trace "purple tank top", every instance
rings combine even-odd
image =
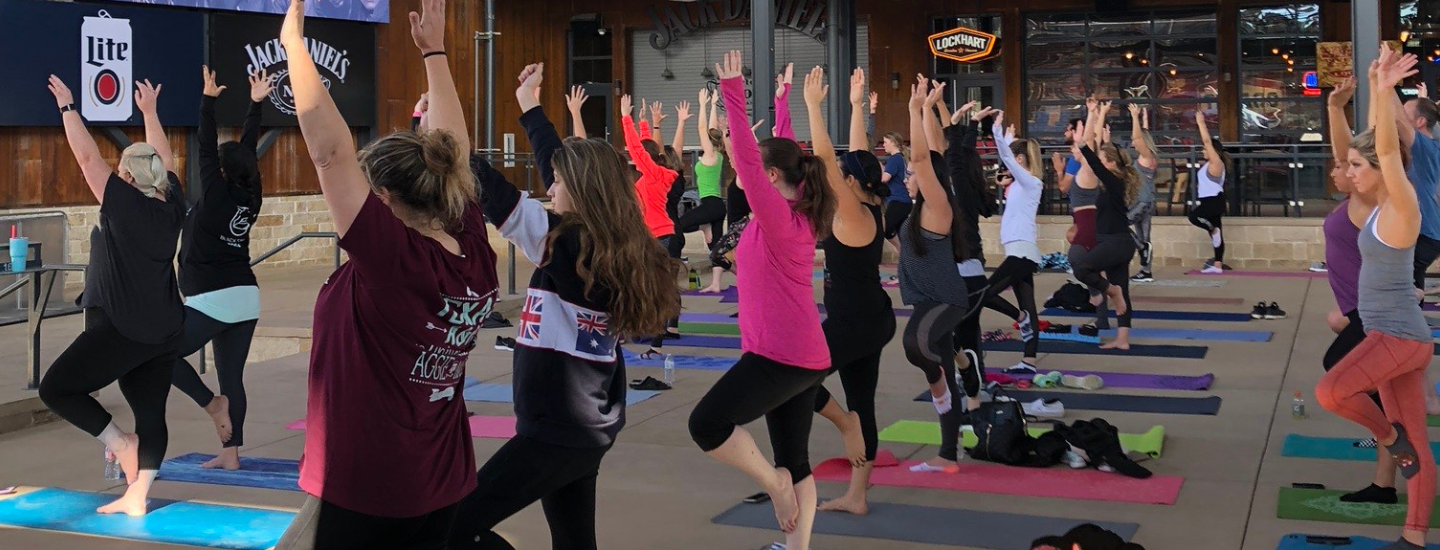
[[[1340,309],[1344,314],[1356,310],[1361,257],[1357,243],[1360,229],[1356,227],[1348,217],[1348,198],[1328,214],[1324,222],[1323,229],[1326,244],[1325,255],[1328,272],[1328,280]]]

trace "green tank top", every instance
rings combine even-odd
[[[699,198],[721,197],[721,176],[725,158],[723,154],[718,154],[719,160],[715,165],[711,166],[706,165],[703,160],[697,163],[694,170]]]

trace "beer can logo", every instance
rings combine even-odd
[[[133,111],[133,97],[130,92],[133,87],[133,36],[129,20],[114,18],[101,9],[96,16],[83,17],[81,32],[81,113],[86,120],[96,122],[123,122],[130,119]]]

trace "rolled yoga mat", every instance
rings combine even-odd
[[[1340,438],[1314,437],[1288,433],[1283,443],[1282,456],[1288,457],[1373,462],[1377,459],[1376,449],[1356,448],[1353,444],[1362,438]],[[1440,465],[1440,442],[1432,442],[1430,446],[1436,462]]]
[[[0,525],[13,527],[146,542],[238,550],[265,550],[275,546],[295,516],[294,512],[216,504],[207,504],[151,498],[148,503],[149,512],[143,517],[132,517],[122,514],[100,515],[94,510],[117,499],[120,495],[74,491],[52,488],[21,487],[14,495],[0,496]],[[74,547],[86,547],[82,542]]]
[[[1215,276],[1246,277],[1289,278],[1327,278],[1327,273],[1304,272],[1274,271],[1228,270],[1221,274],[1205,274],[1197,270],[1189,270],[1184,275],[1194,275],[1210,277]]]
[[[1407,508],[1405,494],[1399,494],[1398,504],[1355,503],[1343,502],[1338,498],[1349,491],[1338,490],[1302,489],[1281,486],[1277,506],[1277,518],[1288,519],[1372,525],[1404,526]],[[1440,506],[1432,508],[1430,524],[1440,524]]]
[[[738,357],[723,357],[672,354],[668,355],[673,361],[677,369],[712,370],[727,370],[738,361]],[[637,353],[624,348],[624,356],[627,367],[639,366],[644,367],[663,367],[665,361],[661,358],[641,359]],[[634,393],[641,390],[629,390]]]
[[[1105,383],[1105,387],[1114,388],[1158,389],[1171,390],[1202,391],[1209,389],[1213,383],[1215,378],[1214,374],[1206,374],[1199,376],[1162,375],[1070,370],[1060,370],[1061,374],[1078,376],[1093,375],[1100,376]],[[1016,379],[1033,380],[1035,375],[1027,374],[1004,374]]]
[[[1138,524],[1101,522],[1061,518],[875,502],[870,504],[868,515],[820,512],[816,514],[813,532],[819,534],[859,537],[952,546],[958,545],[998,550],[1029,550],[1031,541],[1040,533],[1063,533],[1080,524],[1095,523],[1129,541],[1138,529]],[[776,527],[775,513],[770,505],[739,504],[711,519],[714,524],[746,527],[774,531]]]
[[[1006,394],[1022,402],[1029,402],[1038,399],[1059,399],[1067,410],[1086,410],[1197,415],[1217,415],[1222,402],[1220,397],[1191,398],[1062,392],[1027,390],[1006,390]],[[931,397],[929,391],[924,391],[914,401],[931,402]]]
[[[934,445],[941,445],[941,435],[939,422],[901,420],[881,430],[878,436],[879,441],[898,443]],[[1164,431],[1163,426],[1156,425],[1144,434],[1121,433],[1118,437],[1124,450],[1140,452],[1159,459],[1163,450]],[[961,436],[962,447],[970,448],[978,444],[978,440],[970,426],[963,426]],[[1027,431],[1036,437],[1052,429],[1049,424],[1032,423]]]
[[[1039,352],[1044,353],[1115,356],[1203,359],[1208,351],[1208,346],[1169,345],[1153,344],[1131,344],[1129,350],[1113,349],[1102,349],[1096,344],[1061,341],[1050,341],[1041,345]],[[985,351],[1023,352],[1025,343],[1017,340],[998,342],[987,342],[983,344]]]
[[[1132,319],[1149,320],[1183,321],[1232,322],[1248,322],[1252,320],[1248,313],[1191,312],[1187,311],[1167,311],[1138,309],[1132,315]],[[1040,317],[1070,317],[1091,318],[1095,317],[1095,312],[1075,312],[1058,308],[1048,308],[1040,312]],[[1116,316],[1113,310],[1108,315],[1113,318]]]
[[[298,491],[299,469],[298,461],[284,459],[241,457],[241,469],[233,471],[221,469],[203,469],[200,465],[214,458],[214,455],[192,453],[163,461],[156,479],[180,482],[279,490]]]
[[[1391,544],[1393,540],[1384,541],[1377,539],[1356,536],[1348,537],[1348,544],[1337,545],[1335,542],[1321,541],[1312,542],[1307,539],[1307,535],[1299,534],[1292,534],[1283,537],[1275,550],[1377,550]],[[1440,550],[1440,544],[1430,544],[1426,546],[1427,550]]]
[[[471,431],[472,438],[505,439],[513,438],[516,434],[516,421],[514,417],[498,416],[473,415],[468,417],[468,421]],[[287,425],[285,429],[295,431],[306,431],[306,419],[300,419]],[[638,390],[629,390],[633,392]]]
[[[494,384],[482,383],[467,377],[464,392],[464,401],[503,403],[513,403],[513,386],[508,384]],[[659,393],[659,391],[627,389],[626,402],[627,406],[631,406],[649,399]]]
[[[908,460],[895,467],[873,469],[870,481],[873,485],[880,486],[937,489],[967,492],[1080,500],[1150,504],[1174,504],[1184,481],[1181,477],[1157,475],[1147,479],[1138,479],[1091,469],[1048,468],[1038,469],[1007,466],[976,461],[960,461],[958,474],[916,473],[908,469],[921,461]],[[816,480],[849,484],[851,466],[845,458],[822,461],[813,471]],[[1030,531],[1024,532],[1032,538],[1039,535]]]

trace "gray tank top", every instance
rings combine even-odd
[[[1362,258],[1358,285],[1358,312],[1367,331],[1372,330],[1403,339],[1431,342],[1433,338],[1416,296],[1413,277],[1414,246],[1403,249],[1392,248],[1380,240],[1375,232],[1380,208],[1375,208],[1361,231],[1357,243]]]
[[[950,236],[941,236],[921,228],[925,254],[921,256],[915,252],[910,239],[910,223],[917,223],[918,213],[914,212],[903,224],[899,234],[901,243],[898,270],[900,292],[903,304],[912,305],[927,301],[944,303],[964,307],[968,307],[968,298],[965,284],[957,269]]]
[[[1079,186],[1078,183],[1073,183],[1068,194],[1069,204],[1072,210],[1084,207],[1091,207],[1096,206],[1098,197],[1101,190],[1099,186],[1092,189],[1086,189]]]

